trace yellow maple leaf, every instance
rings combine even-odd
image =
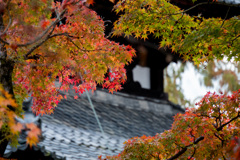
[[[27,141],[27,145],[28,143],[31,148],[32,146],[37,144],[38,140],[38,138],[36,137],[27,137],[26,139]]]

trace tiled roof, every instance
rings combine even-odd
[[[127,139],[120,137],[118,137],[107,134],[103,136],[100,132],[96,132],[84,130],[80,128],[73,127],[63,124],[59,124],[55,122],[46,123],[45,120],[43,124],[42,131],[43,129],[44,140],[37,145],[42,147],[44,146],[46,150],[51,152],[55,152],[58,158],[62,157],[66,157],[66,159],[71,160],[77,160],[81,159],[85,160],[91,160],[91,159],[95,160],[100,155],[111,155],[120,153],[123,148],[123,142]]]
[[[44,148],[47,152],[52,153],[58,158],[64,157],[68,160],[77,160],[81,159],[86,160],[96,159],[100,155],[117,155],[123,148],[123,142],[132,137],[145,135],[152,136],[170,128],[173,121],[173,115],[179,112],[183,112],[183,109],[169,102],[161,100],[147,98],[125,94],[124,93],[110,94],[105,91],[97,90],[91,97],[94,106],[105,133],[103,136],[101,132],[85,94],[77,99],[73,99],[73,93],[70,92],[66,100],[62,100],[52,115],[45,115],[41,117],[42,121],[42,128],[44,140],[39,143],[37,147],[40,148]]]

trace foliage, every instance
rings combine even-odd
[[[240,89],[229,96],[223,94],[217,95],[217,94],[208,92],[199,103],[196,104],[199,108],[188,108],[184,114],[177,114],[174,118],[174,122],[171,129],[153,137],[148,136],[136,137],[128,140],[125,144],[124,151],[119,155],[112,157],[108,157],[108,159],[177,159],[219,159],[234,158],[236,155],[239,156],[239,149],[233,150],[228,146],[237,147],[235,140],[232,136],[238,137],[240,133],[239,127],[240,123],[239,119],[240,115],[239,106],[240,108]]]
[[[22,128],[22,125],[19,123],[15,123],[14,117],[16,116],[16,112],[14,112],[7,107],[8,105],[12,105],[11,106],[18,109],[19,111],[17,112],[21,112],[20,108],[18,108],[16,102],[11,98],[13,97],[1,87],[3,86],[0,86],[0,129],[6,134],[5,138],[7,139],[11,139],[13,143],[13,144],[17,144],[17,137]],[[4,140],[5,139],[1,139],[0,142]]]
[[[161,37],[160,46],[163,47],[171,47],[172,51],[178,53],[186,60],[193,60],[196,65],[208,60],[219,59],[223,59],[225,55],[229,60],[233,58],[238,62],[240,59],[240,46],[238,45],[240,42],[240,25],[239,14],[229,19],[213,18],[205,18],[200,15],[196,16],[191,16],[186,13],[188,10],[183,10],[166,0],[136,0],[134,1],[126,0],[124,1],[120,1],[116,4],[115,9],[117,13],[124,12],[115,23],[114,29],[114,35],[121,35],[123,32],[126,37],[131,35],[137,38],[147,39],[151,35],[157,38]],[[218,2],[206,2],[200,4],[206,4],[213,3],[218,4]]]
[[[18,144],[17,137],[18,139],[19,134],[23,129],[28,130],[28,134],[27,141],[30,145],[35,144],[38,142],[38,137],[41,135],[40,130],[36,125],[32,123],[24,125],[20,123],[15,121],[15,117],[18,116],[23,116],[21,115],[22,111],[22,108],[18,106],[13,97],[0,86],[0,128],[5,135],[5,139],[10,140],[11,140],[11,144],[15,146]],[[15,110],[15,112],[11,110],[8,106],[10,106],[14,108]],[[1,139],[0,142],[4,140],[4,139]]]
[[[167,47],[171,48],[173,52],[177,53],[182,56],[185,60],[192,60],[196,65],[216,59],[221,60],[226,56],[229,60],[234,59],[237,63],[240,59],[240,49],[238,44],[240,43],[240,19],[239,15],[226,19],[212,17],[208,18],[201,17],[201,15],[195,16],[189,16],[186,12],[200,5],[208,4],[225,5],[234,6],[222,2],[212,1],[199,3],[187,10],[183,10],[172,4],[167,0],[137,0],[133,1],[129,0],[120,0],[115,6],[115,11],[121,14],[119,19],[115,22],[113,35],[118,35],[133,36],[137,38],[147,39],[148,37],[153,36],[160,39],[160,47]],[[240,114],[239,110],[240,104],[240,89],[229,95],[224,94],[216,95],[218,94],[208,92],[199,103],[196,104],[198,108],[188,108],[185,114],[179,114],[174,117],[174,122],[171,129],[153,137],[141,136],[143,137],[135,137],[126,141],[124,150],[118,156],[107,157],[107,159],[165,159],[169,160],[178,159],[228,159],[226,158],[238,159],[240,151],[239,147],[238,138],[240,133],[239,124],[239,120]]]
[[[109,40],[104,37],[104,23],[98,15],[87,7],[94,1],[64,0],[62,3],[44,0],[2,0],[0,3],[0,28],[2,29],[0,35],[1,49],[0,58],[1,62],[5,62],[14,66],[12,75],[14,92],[17,104],[21,107],[22,101],[30,94],[34,97],[32,109],[36,114],[51,114],[61,99],[67,97],[63,97],[58,93],[61,91],[68,91],[72,85],[77,95],[87,90],[95,90],[97,84],[101,84],[111,92],[121,89],[121,84],[126,80],[125,65],[131,62],[131,58],[135,55],[135,51],[129,46],[124,46]],[[33,144],[36,140],[30,132],[28,139],[29,144]],[[31,124],[25,127],[29,127],[36,134],[40,133]],[[55,86],[56,76],[61,85]],[[108,73],[110,73],[111,79],[105,78]],[[11,86],[3,86],[6,88],[11,88]],[[6,137],[11,133],[6,132]],[[1,67],[0,73],[4,72]],[[12,119],[15,114],[11,114]],[[18,132],[21,128],[19,124]],[[6,127],[5,121],[0,121],[4,123]]]

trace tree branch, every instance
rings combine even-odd
[[[72,40],[70,35],[63,35],[66,36],[70,41],[70,42],[80,50],[86,52],[95,51],[99,51],[104,49],[92,50],[88,50],[80,48],[75,42],[72,41],[74,40]],[[103,50],[106,51],[108,50]]]
[[[35,43],[43,38],[49,31],[52,27],[55,28],[55,27],[60,20],[61,22],[62,17],[61,19],[55,18],[57,19],[53,22],[52,23],[44,32],[43,30],[43,34],[42,32],[38,37],[31,41],[24,44],[17,44],[18,47],[22,47],[30,45],[34,43]],[[61,16],[65,13],[63,12],[59,15]]]
[[[53,29],[45,39],[33,47],[24,55],[24,59],[26,60],[29,59],[29,55],[36,49],[39,47],[48,40],[54,37],[61,36],[66,34],[68,33],[63,33],[55,34],[51,35],[52,31],[53,33],[54,27]]]
[[[62,17],[64,14],[66,10],[66,9],[62,11],[59,15],[54,22],[52,22],[50,26],[46,27],[48,28],[46,29],[38,36],[33,40],[29,42],[22,44],[15,44],[19,47],[24,47],[32,44],[35,43],[40,40],[49,32],[52,27],[54,28],[55,27],[57,23],[63,19]],[[5,44],[9,45],[10,43],[6,41],[1,38],[0,37],[0,41]]]
[[[173,15],[182,14],[187,12],[197,7],[198,6],[202,5],[209,4],[209,2],[201,2],[203,3],[199,3],[181,12],[174,13],[168,14],[165,15]]]
[[[211,2],[213,3],[206,2],[203,2],[199,3],[181,12],[174,13],[170,14],[165,14],[168,15],[175,15],[185,13],[199,6],[208,4],[212,4],[223,5],[231,7],[239,7],[240,5],[240,4],[230,4],[222,2]]]
[[[223,128],[224,127],[229,124],[233,121],[239,118],[240,116],[240,114],[239,111],[237,116],[233,118],[229,121],[225,123],[219,127],[218,126],[217,131],[221,131]]]
[[[2,33],[0,33],[0,37],[1,36],[5,34],[12,23],[12,18],[10,14],[9,10],[7,10],[9,15],[9,20],[8,24]]]
[[[226,14],[224,19],[222,23],[220,28],[222,28],[227,17],[230,9],[230,5],[229,7]]]
[[[191,156],[192,157],[187,158],[190,160],[192,159],[196,152],[196,148],[194,146],[194,150]]]
[[[198,138],[193,142],[194,143],[187,146],[182,149],[177,153],[173,156],[166,160],[173,160],[177,158],[187,151],[188,147],[190,147],[194,144],[196,144],[203,140],[204,138],[204,136],[202,136]]]
[[[188,147],[190,147],[194,144],[196,144],[203,140],[204,138],[204,136],[202,136],[198,138],[193,142],[193,144],[188,145],[183,148],[177,153],[173,156],[166,160],[173,160],[179,157],[184,153],[187,151]],[[239,118],[240,117],[240,113],[239,111],[237,116],[233,118],[229,121],[225,123],[219,127],[218,126],[217,131],[219,131],[223,129],[223,127],[224,127],[229,124],[233,121]]]
[[[236,36],[232,41],[231,39],[231,45],[233,45],[233,43],[236,39],[240,37],[240,35]]]

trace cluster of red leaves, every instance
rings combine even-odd
[[[124,66],[130,62],[135,53],[131,46],[125,46],[111,41],[104,37],[104,22],[96,13],[85,6],[85,2],[92,5],[93,1],[66,0],[61,3],[50,3],[44,0],[35,2],[30,0],[24,1],[18,1],[12,0],[9,8],[9,12],[14,18],[13,23],[8,29],[5,35],[3,36],[10,45],[6,44],[6,48],[8,52],[9,59],[14,59],[15,64],[14,67],[14,91],[17,96],[23,98],[30,94],[34,97],[32,109],[37,114],[49,114],[53,113],[54,109],[62,98],[68,98],[59,94],[62,91],[66,92],[73,88],[76,94],[73,98],[76,98],[87,90],[95,90],[97,84],[101,84],[111,92],[116,91],[121,89],[121,85],[126,79],[126,73]],[[9,18],[5,13],[4,18],[5,22],[8,22]],[[108,72],[111,79],[104,78]],[[56,85],[56,76],[59,80],[59,86]],[[57,18],[51,18],[53,13],[56,14]],[[40,44],[38,48],[34,46]],[[25,15],[24,17],[18,15]]]
[[[224,159],[228,158],[239,159],[240,151],[239,142],[238,138],[233,137],[240,137],[240,119],[239,121],[240,113],[240,89],[231,95],[217,94],[208,92],[199,103],[196,104],[198,108],[188,108],[184,114],[177,114],[174,118],[174,122],[171,129],[153,137],[141,136],[143,137],[135,137],[125,142],[125,147],[120,155],[107,157],[107,159],[171,159],[169,158],[178,159]],[[99,157],[100,160],[103,157]]]

